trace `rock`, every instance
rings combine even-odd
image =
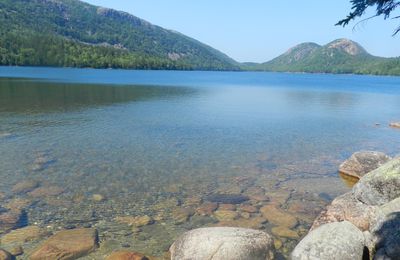
[[[325,224],[335,222],[348,221],[357,227],[362,231],[367,231],[372,227],[376,225],[384,218],[383,212],[376,207],[367,205],[361,202],[354,198],[353,194],[350,192],[336,198],[315,220],[311,228],[313,230],[318,227]]]
[[[21,227],[25,225],[26,219],[26,215],[24,211],[19,209],[12,209],[4,212],[0,214],[0,233],[9,231],[16,228]]]
[[[189,218],[194,215],[195,211],[193,208],[180,208],[176,210],[172,213],[172,214],[175,224],[182,224],[188,221]]]
[[[30,192],[39,186],[39,182],[38,181],[30,180],[25,180],[20,182],[19,182],[13,186],[12,191],[12,192],[17,194]]]
[[[213,194],[208,196],[204,199],[207,201],[218,203],[229,204],[240,204],[250,199],[249,198],[249,197],[239,194]]]
[[[391,259],[399,259],[400,255],[400,212],[395,212],[386,216],[385,220],[374,230],[373,235],[376,241],[376,248],[381,250],[382,253]]]
[[[353,192],[355,197],[362,202],[369,205],[381,205],[389,202],[399,197],[400,197],[400,156],[383,165],[379,168],[369,173],[362,178],[353,188]]]
[[[106,199],[105,198],[103,195],[99,194],[93,194],[92,199],[93,201],[98,202],[102,202]]]
[[[113,253],[105,259],[108,260],[149,260],[149,258],[148,258],[142,254],[134,252],[126,251],[119,251]]]
[[[224,227],[216,227],[214,228],[202,228],[193,230],[185,233],[176,240],[170,248],[171,256],[171,260],[188,260],[192,259],[201,260],[207,260],[211,259],[218,260],[250,260],[268,260],[273,259],[274,251],[273,239],[267,233],[255,230],[238,228]]]
[[[393,122],[388,125],[391,127],[396,128],[400,128],[400,122]]]
[[[273,234],[279,237],[283,237],[292,239],[296,239],[300,237],[299,236],[298,233],[286,227],[280,226],[276,226],[278,227],[273,227],[271,230],[272,234]]]
[[[235,220],[223,221],[219,222],[214,226],[225,227],[236,227],[254,229],[260,229],[264,226],[262,225],[268,221],[265,218],[261,217],[253,217],[255,218],[251,218],[247,219],[241,218]]]
[[[303,239],[300,242],[295,248],[291,255],[292,260],[314,259],[317,260],[321,259],[328,260],[360,260],[365,259],[363,256],[365,244],[363,234],[359,229],[349,222],[346,221],[342,222],[332,223],[326,224],[312,231]]]
[[[372,171],[378,168],[390,160],[392,158],[381,152],[371,151],[361,151],[355,153],[348,159],[343,163],[339,166],[339,172],[356,178],[360,178]]]
[[[232,204],[220,204],[218,208],[220,210],[225,210],[234,211],[236,210],[236,206]]]
[[[218,208],[218,204],[216,203],[215,203],[208,202],[204,203],[197,208],[196,211],[197,214],[203,216],[208,216],[212,215],[214,211]]]
[[[14,256],[19,256],[24,254],[24,251],[22,247],[20,246],[15,246],[17,247],[13,247],[10,251],[10,254]]]
[[[266,205],[260,209],[260,211],[265,218],[271,223],[278,226],[282,226],[290,228],[294,228],[298,224],[298,220],[293,215],[289,214],[273,205]]]
[[[251,205],[242,205],[240,208],[241,211],[249,213],[257,213],[258,211],[259,210],[255,207]]]
[[[249,199],[260,202],[265,202],[270,200],[271,199],[267,196],[265,195],[253,195],[249,197],[251,198]]]
[[[60,187],[56,186],[48,186],[44,187],[41,187],[37,188],[27,194],[30,196],[36,198],[49,197],[53,196],[57,196],[63,193],[64,191],[64,189]]]
[[[220,221],[228,221],[237,219],[239,215],[236,211],[224,210],[218,210],[214,212],[214,216]]]
[[[152,224],[154,221],[152,218],[146,215],[144,216],[140,216],[136,217],[130,216],[120,217],[116,217],[115,219],[117,222],[127,224],[131,226],[140,227]]]
[[[1,244],[10,244],[17,243],[22,244],[26,242],[38,239],[44,236],[46,233],[38,227],[36,226],[28,226],[26,227],[14,230],[9,233],[5,234],[0,240]]]
[[[0,260],[12,260],[13,258],[13,256],[8,252],[2,249],[0,249]]]
[[[381,206],[380,205],[380,210],[386,215],[388,215],[392,213],[399,212],[400,212],[400,198],[397,198]]]
[[[98,246],[98,235],[97,230],[93,229],[73,229],[71,230],[64,230],[59,232],[51,237],[47,240],[40,246],[36,249],[30,257],[31,260],[40,260],[53,259],[64,260],[77,259],[86,255],[94,251]]]

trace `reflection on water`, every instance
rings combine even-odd
[[[65,77],[75,78],[92,84],[60,83],[49,76],[50,81],[7,79],[0,79],[0,179],[0,219],[4,212],[23,212],[27,225],[36,225],[53,233],[60,228],[95,227],[99,231],[102,247],[86,259],[100,259],[114,250],[127,247],[151,255],[162,255],[177,236],[190,229],[206,226],[239,226],[266,230],[275,236],[280,253],[286,256],[297,242],[307,231],[313,220],[331,199],[349,190],[337,174],[338,165],[354,151],[365,149],[379,150],[392,155],[398,153],[400,132],[386,127],[386,123],[400,116],[398,101],[400,91],[396,92],[392,78],[376,78],[343,76],[248,73],[212,73],[90,71],[86,80],[78,70],[65,70]],[[96,75],[109,83],[122,81],[125,85],[109,85],[95,84]],[[22,244],[27,252],[40,243],[41,238]],[[4,226],[0,220],[0,234],[18,226]],[[337,84],[342,81],[349,85],[350,91]],[[382,93],[372,92],[374,84],[380,87]],[[382,122],[382,126],[376,127],[375,122]],[[140,85],[132,84],[137,78]],[[64,70],[57,70],[58,77]],[[158,82],[160,86],[148,86]],[[16,245],[1,245],[7,248]]]

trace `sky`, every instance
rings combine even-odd
[[[272,59],[299,43],[306,42],[315,42],[322,45],[339,38],[348,38],[359,43],[370,53],[377,56],[389,57],[400,56],[400,35],[392,37],[394,30],[400,23],[400,19],[394,20],[384,20],[380,17],[360,23],[354,29],[355,21],[345,28],[333,25],[339,20],[345,17],[350,11],[350,0],[305,0],[301,1],[287,0],[274,1],[268,0],[252,0],[248,1],[238,0],[134,0],[83,0],[87,2],[96,5],[125,11],[162,27],[174,30],[196,39],[221,51],[240,62],[264,62]],[[366,16],[373,14],[372,10]]]

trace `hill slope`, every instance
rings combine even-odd
[[[268,62],[262,64],[254,65],[249,69],[256,70],[287,72],[301,72],[324,73],[347,73],[366,74],[389,75],[400,75],[400,58],[385,58],[373,56],[366,51],[362,46],[357,43],[347,39],[339,39],[323,46],[313,43],[303,43],[292,48],[280,56]]]
[[[159,27],[127,13],[94,6],[77,0],[0,0],[0,65],[31,65],[87,67],[105,68],[109,67],[120,68],[189,69],[235,70],[240,68],[236,62],[224,54],[200,42],[176,32]]]

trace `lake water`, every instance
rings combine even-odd
[[[283,245],[278,242],[279,251],[285,256],[306,232],[319,212],[335,197],[350,189],[337,173],[338,165],[354,152],[361,150],[379,150],[391,155],[399,153],[400,131],[388,127],[388,122],[400,120],[400,78],[371,76],[232,72],[182,72],[0,67],[0,205],[18,205],[26,211],[25,225],[37,225],[52,232],[62,228],[95,227],[99,232],[102,247],[86,259],[97,259],[117,248],[128,248],[151,255],[162,256],[177,236],[190,229],[205,226],[247,226],[271,232]],[[147,225],[133,223],[128,217],[147,216],[153,220]],[[266,206],[277,211],[266,219],[259,209]],[[27,252],[42,241],[24,243]],[[291,221],[294,216],[297,224],[278,222],[274,217]],[[219,210],[213,213],[213,202],[219,202]]]

